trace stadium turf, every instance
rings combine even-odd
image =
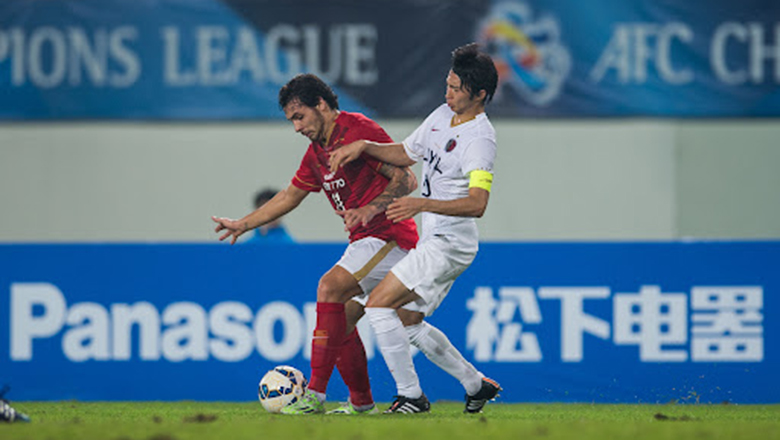
[[[323,439],[356,440],[391,439],[397,440],[416,439],[434,440],[477,439],[596,439],[629,438],[633,440],[670,438],[695,439],[780,439],[780,405],[708,405],[686,404],[646,405],[556,404],[489,404],[483,414],[467,415],[462,413],[463,403],[434,402],[432,413],[423,415],[315,416],[284,416],[265,413],[258,402],[235,403],[219,402],[92,402],[65,401],[61,402],[14,402],[15,407],[31,416],[33,422],[29,424],[0,424],[0,440],[35,439],[121,440],[128,439],[169,440],[204,439],[295,439],[308,440]]]

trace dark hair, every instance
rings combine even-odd
[[[291,102],[297,100],[302,104],[308,107],[317,107],[321,98],[328,104],[331,109],[338,109],[338,97],[328,85],[314,74],[299,74],[294,77],[284,86],[279,90],[279,106],[283,109]]]
[[[456,48],[452,53],[452,70],[461,80],[462,85],[470,94],[472,98],[478,94],[480,90],[486,90],[486,95],[482,104],[488,104],[493,96],[497,87],[498,79],[497,71],[491,57],[485,53],[480,51],[477,43],[472,43]]]
[[[274,188],[266,188],[259,191],[255,194],[254,201],[254,205],[256,209],[273,198],[278,192],[278,190]]]

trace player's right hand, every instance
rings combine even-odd
[[[330,171],[335,172],[342,166],[357,159],[362,153],[366,146],[365,140],[361,140],[339,147],[330,153],[329,160]]]
[[[212,216],[212,220],[218,224],[215,228],[215,232],[219,233],[221,231],[225,230],[225,233],[219,237],[219,241],[223,241],[232,235],[231,245],[236,243],[237,239],[247,230],[245,223],[237,220]]]
[[[340,210],[336,210],[336,214],[340,216],[344,219],[345,227],[345,232],[349,232],[354,228],[361,225],[364,227],[380,212],[374,205],[366,205],[357,209]]]
[[[401,197],[394,200],[387,208],[385,212],[388,219],[389,219],[395,223],[412,218],[424,210],[423,207],[427,199],[411,197]]]

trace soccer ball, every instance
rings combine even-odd
[[[275,413],[279,413],[283,407],[296,402],[304,393],[307,386],[307,381],[302,372],[294,367],[288,366],[278,366],[267,372],[259,382],[258,391],[258,397],[262,405],[268,412]]]

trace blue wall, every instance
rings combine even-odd
[[[461,276],[440,309],[430,318],[480,370],[502,383],[504,401],[659,402],[671,401],[757,403],[780,402],[778,372],[778,338],[780,242],[654,242],[650,243],[579,243],[483,244],[475,263]],[[315,291],[318,279],[341,255],[344,244],[277,246],[161,245],[0,245],[0,383],[11,384],[15,400],[83,399],[88,400],[254,400],[257,382],[265,371],[277,364],[292,364],[308,374],[309,340],[314,321]],[[459,384],[418,354],[415,358],[425,392],[433,399],[461,399],[463,392]],[[366,322],[361,322],[375,397],[381,401],[389,401],[395,390]],[[345,399],[347,391],[336,374],[329,390],[332,399]]]

